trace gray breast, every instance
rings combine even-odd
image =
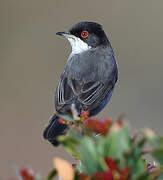
[[[80,82],[86,82],[98,80],[98,81],[102,81],[107,79],[115,63],[115,61],[112,57],[112,54],[110,49],[108,48],[103,49],[101,48],[97,48],[99,49],[95,49],[84,52],[83,53],[74,55],[69,58],[67,65],[65,70],[70,80],[71,79],[75,79]]]

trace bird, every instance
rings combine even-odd
[[[55,109],[57,113],[62,114],[71,114],[72,104],[74,106],[79,116],[83,111],[89,111],[89,117],[97,115],[106,106],[109,101],[111,97],[116,83],[118,78],[118,69],[117,64],[112,46],[105,33],[102,26],[95,22],[82,21],[74,25],[66,32],[58,32],[55,34],[65,37],[69,42],[71,46],[72,50],[68,58],[67,63],[62,74],[61,75],[56,89],[55,96]],[[54,113],[50,118],[50,119],[44,130],[43,135],[44,139],[48,140],[52,145],[56,147],[60,144],[57,140],[57,137],[61,135],[65,135],[69,127],[67,124],[60,123],[58,116]]]

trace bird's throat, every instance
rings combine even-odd
[[[91,47],[92,46],[88,46],[88,44],[83,41],[79,38],[74,36],[75,37],[69,37],[68,39],[70,43],[72,48],[72,52],[71,55],[78,54],[79,54],[90,49]]]

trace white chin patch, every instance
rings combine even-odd
[[[79,38],[74,36],[70,36],[66,39],[68,39],[71,45],[72,49],[72,53],[70,54],[78,54],[88,50],[92,47],[91,46],[87,46],[89,45],[83,41]]]

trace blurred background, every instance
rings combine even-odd
[[[70,160],[70,158],[61,147],[57,148],[53,148],[49,143],[43,140],[42,135],[43,129],[54,109],[53,99],[56,86],[60,75],[66,63],[68,55],[72,51],[69,44],[65,39],[54,35],[58,31],[63,31],[68,29],[74,24],[81,21],[95,21],[102,24],[111,42],[115,52],[119,67],[119,79],[110,103],[98,117],[103,117],[110,116],[114,119],[124,112],[126,113],[126,119],[130,121],[134,129],[139,129],[145,126],[152,128],[159,134],[163,134],[163,121],[162,117],[163,109],[163,19],[163,0],[109,0],[103,1],[95,0],[91,1],[55,0],[0,0],[0,178],[4,179],[15,176],[14,172],[9,163],[10,160],[19,166],[29,166],[44,175],[52,168],[52,158],[55,156],[60,156]]]

